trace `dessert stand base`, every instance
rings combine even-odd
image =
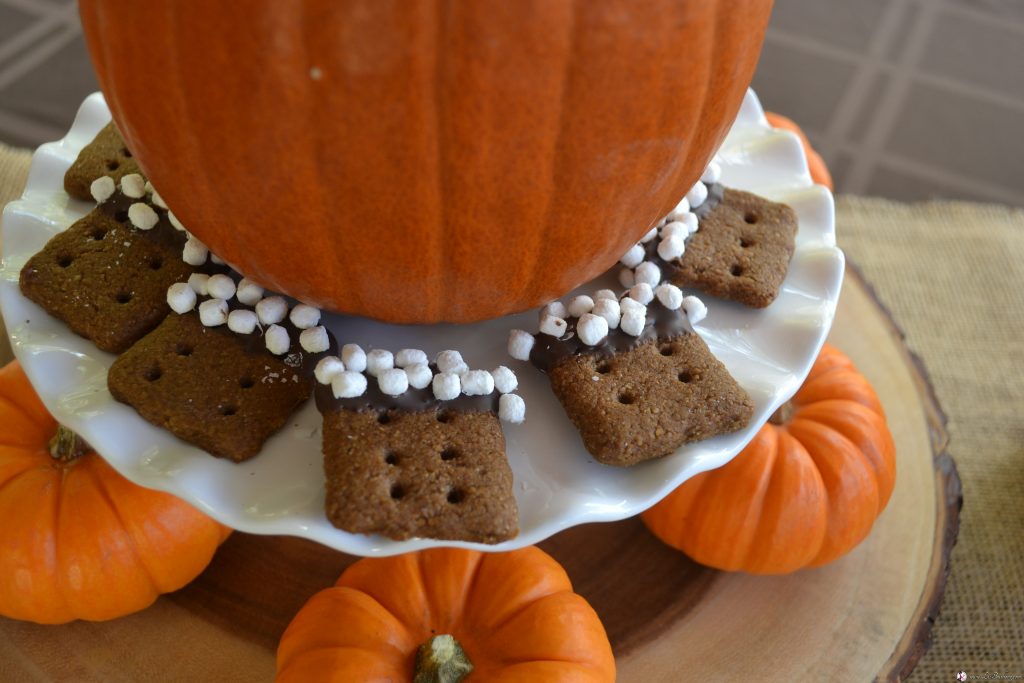
[[[918,359],[906,348],[901,333],[856,269],[849,267],[830,341],[847,354],[874,385],[884,405],[897,446],[897,484],[891,499],[867,540],[852,553],[828,566],[778,578],[723,573],[699,566],[654,539],[637,519],[572,528],[540,544],[565,566],[577,591],[589,600],[603,620],[617,656],[620,681],[741,680],[903,680],[923,653],[943,594],[962,498],[955,465],[946,452],[945,420]],[[185,589],[162,598],[146,611],[111,622],[42,626],[0,619],[0,680],[69,681],[219,680],[223,682],[273,680],[276,643],[288,622],[313,593],[329,585],[354,558],[302,539],[235,534],[225,543],[206,572]]]

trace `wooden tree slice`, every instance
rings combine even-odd
[[[828,566],[778,578],[723,573],[700,566],[654,539],[637,519],[571,529],[541,544],[568,570],[575,587],[600,613],[617,656],[620,680],[647,682],[693,680],[904,680],[927,646],[930,628],[938,612],[957,531],[961,493],[955,465],[946,453],[945,420],[918,359],[906,349],[900,331],[856,270],[849,269],[831,341],[849,355],[878,390],[897,444],[897,483],[892,499],[867,540],[850,554]],[[50,628],[0,619],[0,680],[102,682],[164,680],[272,681],[276,644],[288,622],[310,596],[333,581],[354,559],[301,539],[235,534],[223,547],[208,570],[191,585],[138,614],[103,624],[79,623]]]

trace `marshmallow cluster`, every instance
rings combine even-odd
[[[474,396],[487,396],[496,391],[502,395],[499,399],[499,418],[505,421],[519,423],[525,420],[525,404],[521,397],[512,393],[519,385],[514,372],[506,366],[500,366],[491,371],[470,368],[457,350],[444,350],[435,357],[436,374],[430,367],[426,353],[419,349],[402,349],[394,353],[385,349],[363,350],[358,344],[347,344],[342,347],[340,356],[326,356],[319,361],[314,372],[318,383],[330,385],[335,398],[356,398],[366,393],[371,379],[376,381],[381,392],[389,396],[398,396],[411,389],[423,390],[429,387],[434,397],[440,401],[454,400],[461,395]]]
[[[539,333],[562,339],[567,332],[570,318],[576,318],[575,333],[581,342],[589,346],[597,346],[604,341],[612,330],[618,329],[629,336],[639,337],[647,326],[648,305],[655,301],[668,310],[682,310],[692,325],[700,322],[706,315],[707,309],[698,297],[685,296],[680,288],[673,284],[666,282],[653,286],[645,281],[629,288],[620,299],[612,290],[603,289],[595,292],[593,296],[582,295],[574,297],[567,306],[557,301],[549,303],[540,310]],[[520,329],[512,329],[509,335],[507,348],[509,355],[518,360],[528,361],[536,340],[534,335]]]
[[[636,244],[629,249],[619,261],[623,267],[619,273],[619,282],[626,289],[645,283],[654,289],[663,280],[661,270],[656,262],[646,260],[647,249],[645,245],[653,240],[657,240],[655,250],[659,258],[666,262],[676,261],[685,254],[686,242],[699,228],[699,219],[694,211],[706,201],[709,193],[708,186],[719,181],[721,174],[721,167],[717,160],[711,160],[701,177],[671,212],[660,221]]]

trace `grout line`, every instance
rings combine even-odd
[[[966,18],[988,25],[988,27],[1001,29],[1024,35],[1024,21],[995,13],[982,10],[943,0],[931,0],[946,13],[958,15],[961,19]]]
[[[54,4],[50,2],[44,2],[40,0],[0,0],[0,5],[7,6],[37,17],[56,18],[63,22],[77,21],[77,13],[72,17],[67,16],[67,12],[68,8],[74,6],[75,2],[69,2],[62,4]]]
[[[0,44],[0,66],[6,61],[26,51],[31,50],[33,45],[38,44],[41,39],[62,23],[53,16],[49,16],[33,23],[24,30]]]
[[[870,94],[882,71],[881,66],[884,56],[899,36],[898,31],[911,10],[909,4],[901,0],[896,0],[888,4],[867,47],[866,54],[867,59],[862,60],[837,104],[823,136],[819,151],[825,159],[832,160],[835,153],[835,148],[847,140],[862,111],[871,106]]]
[[[954,187],[960,187],[973,193],[991,198],[992,200],[1016,206],[1024,206],[1024,194],[1019,193],[1010,188],[979,180],[969,176],[964,176],[905,157],[893,154],[881,154],[877,160],[877,165],[916,178]],[[857,193],[847,190],[843,192]],[[850,148],[856,147],[851,144]]]
[[[22,139],[22,143],[33,140],[42,142],[60,139],[66,131],[66,127],[61,127],[45,124],[33,119],[0,109],[0,138],[10,143],[14,135]]]
[[[41,64],[80,34],[80,26],[66,26],[44,40],[35,44],[31,49],[24,52],[16,59],[5,66],[0,72],[0,91]]]
[[[817,56],[826,56],[846,63],[859,63],[865,61],[866,56],[847,48],[837,47],[813,38],[797,34],[793,34],[769,27],[766,36],[766,42],[809,52]]]
[[[855,156],[845,179],[845,191],[863,194],[867,188],[874,165],[886,142],[903,108],[913,82],[910,70],[914,68],[924,52],[937,13],[934,5],[926,3],[921,5],[917,16],[908,33],[904,48],[896,63],[899,68],[891,77],[876,105],[874,116],[862,142],[859,153]]]
[[[1004,93],[973,85],[938,75],[913,71],[912,73],[917,81],[947,92],[1000,106],[1020,112],[1024,115],[1024,99],[1013,97]]]

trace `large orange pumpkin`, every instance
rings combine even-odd
[[[865,538],[888,501],[895,483],[895,450],[881,404],[870,384],[844,354],[826,344],[801,389],[732,461],[720,468],[693,477],[642,516],[648,528],[664,542],[679,549],[698,562],[719,569],[760,574],[779,574],[824,564],[848,552]]]
[[[183,587],[204,569],[229,531],[174,496],[139,487],[126,480],[70,433],[57,425],[42,405],[16,361],[0,369],[0,520],[0,615],[40,623],[62,623],[76,619],[107,620],[146,608],[161,594]]]
[[[185,3],[174,0],[80,0],[81,15],[92,58],[113,115],[143,169],[184,224],[219,255],[265,286],[331,309],[400,322],[470,321],[489,318],[549,301],[609,268],[697,179],[737,112],[758,56],[772,0],[491,0],[457,1],[317,0]]]
[[[333,587],[314,595],[293,620],[282,637],[277,654],[278,683],[350,683],[354,681],[412,681],[414,670],[426,674],[421,647],[428,652],[436,636],[452,636],[473,667],[466,682],[599,683],[615,681],[615,663],[603,626],[587,602],[572,591],[567,575],[557,562],[534,546],[515,551],[489,554],[459,549],[435,549],[380,559],[363,559],[348,568]],[[415,680],[462,680],[426,677]]]

